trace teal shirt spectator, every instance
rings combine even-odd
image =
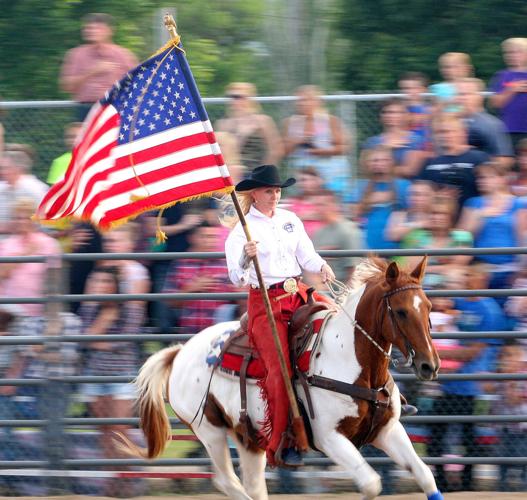
[[[401,248],[424,249],[434,247],[432,233],[426,229],[415,229],[406,235],[401,242]],[[469,248],[473,246],[473,238],[471,233],[467,231],[454,229],[449,232],[449,243],[446,248]],[[444,277],[441,273],[426,272],[422,285],[426,288],[431,288],[440,287],[443,285]],[[440,257],[434,256],[430,256],[428,262],[428,266],[432,266],[441,264]]]
[[[410,181],[403,179],[396,179],[392,182],[375,182],[373,188],[374,192],[380,191],[384,192],[392,190],[394,191],[393,201],[371,205],[365,212],[361,224],[365,237],[367,248],[372,249],[391,249],[399,247],[398,242],[394,242],[385,238],[385,228],[390,214],[395,210],[407,209],[407,198],[408,190],[411,184]],[[365,179],[361,179],[357,183],[350,195],[345,201],[352,203],[360,203],[366,191],[369,181]]]

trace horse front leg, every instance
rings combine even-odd
[[[378,496],[382,489],[380,476],[375,471],[366,461],[354,445],[342,434],[334,430],[325,435],[317,434],[317,447],[321,450],[338,465],[342,466],[356,484],[366,500],[374,499]]]
[[[426,493],[428,500],[443,500],[443,496],[437,489],[434,477],[430,469],[420,458],[415,451],[411,442],[402,424],[398,420],[392,419],[381,431],[372,444],[383,451],[402,468],[411,472],[422,490]]]

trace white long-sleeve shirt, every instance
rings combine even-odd
[[[264,281],[267,286],[280,282],[288,278],[300,275],[303,269],[315,273],[320,271],[325,262],[317,253],[304,228],[302,221],[292,212],[277,208],[273,217],[268,217],[252,206],[246,216],[246,220],[253,240],[257,241],[258,257]],[[247,269],[242,269],[242,262],[243,248],[247,240],[241,224],[239,222],[233,229],[226,240],[225,247],[226,257],[230,280],[237,286],[250,285],[258,286],[258,280],[252,262]]]

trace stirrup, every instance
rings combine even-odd
[[[286,468],[294,468],[299,467],[305,465],[302,458],[302,454],[294,447],[289,447],[282,450],[281,456],[279,462],[278,461],[279,466]]]

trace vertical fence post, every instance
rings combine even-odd
[[[353,96],[344,96],[338,100],[338,115],[347,129],[350,135],[350,150],[347,154],[349,164],[348,173],[349,181],[348,189],[352,189],[355,184],[358,173],[358,159],[358,135],[356,117],[356,101]]]
[[[60,380],[62,372],[63,361],[61,355],[61,343],[58,338],[63,334],[62,305],[57,296],[63,292],[63,260],[61,255],[52,255],[47,260],[47,281],[44,336],[49,337],[56,337],[45,341],[42,356],[46,369],[45,375],[47,382],[42,388],[38,404],[41,416],[47,423],[44,430],[43,441],[44,453],[47,459],[49,469],[58,470],[63,469],[66,449],[66,442],[62,420],[66,415],[69,393],[66,383]],[[47,479],[48,493],[53,495],[68,490],[69,482],[67,478],[49,476]]]

